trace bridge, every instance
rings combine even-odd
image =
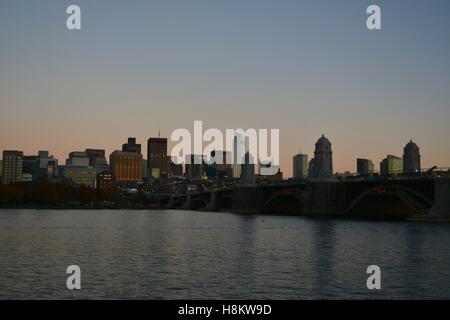
[[[331,180],[327,181],[285,181],[263,185],[242,185],[201,192],[172,195],[161,198],[161,205],[167,208],[176,209],[216,211],[228,211],[246,214],[252,214],[269,213],[314,216],[371,217],[382,218],[386,217],[402,219],[413,216],[438,215],[450,215],[450,178],[417,177],[405,179],[388,179],[348,181]]]

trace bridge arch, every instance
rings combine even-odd
[[[348,205],[344,211],[344,214],[350,214],[354,211],[365,207],[364,205],[368,206],[370,203],[374,210],[379,210],[383,211],[383,205],[387,211],[392,210],[391,212],[399,215],[418,214],[426,214],[433,204],[433,200],[428,198],[427,196],[407,186],[401,186],[385,185],[383,186],[379,186],[367,189],[358,196]],[[381,197],[385,197],[385,201],[378,201]],[[390,198],[390,201],[386,201],[386,198]],[[382,214],[385,212],[380,212],[378,213]]]
[[[303,214],[303,199],[300,193],[294,189],[286,188],[278,191],[271,195],[267,201],[263,204],[261,208],[261,212],[266,213],[270,213],[277,212],[275,213],[294,214]]]

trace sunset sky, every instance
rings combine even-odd
[[[175,128],[193,129],[193,120],[202,120],[206,128],[280,128],[282,170],[288,178],[292,173],[292,156],[300,151],[312,157],[315,141],[324,133],[332,143],[335,171],[356,171],[356,157],[372,158],[376,167],[386,154],[402,155],[404,146],[411,138],[419,145],[424,169],[434,165],[450,168],[450,1],[312,0],[182,0],[140,1],[134,0],[50,1],[0,0],[0,149],[21,149],[26,154],[36,154],[38,150],[48,150],[63,163],[69,152],[89,148],[103,148],[110,152],[121,147],[128,137],[136,137],[146,156],[146,139],[157,134],[160,125],[162,135],[168,137]],[[71,4],[79,4],[82,11],[82,31],[69,31],[66,27],[66,7]],[[366,7],[377,3],[382,9],[382,30],[372,32],[366,28]]]

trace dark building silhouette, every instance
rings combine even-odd
[[[96,185],[97,189],[103,190],[107,190],[111,188],[115,185],[113,181],[113,178],[110,172],[106,171],[98,174],[97,175],[97,180]]]
[[[129,139],[128,137],[128,142],[122,145],[122,151],[125,152],[132,153],[141,154],[141,144],[136,144],[136,138],[132,137],[130,137]]]
[[[419,147],[411,140],[410,141],[404,148],[403,161],[403,171],[405,174],[409,174],[420,173],[421,169],[421,159]]]
[[[209,164],[205,163],[205,172],[209,180],[210,179],[218,179],[233,178],[232,156],[231,152],[216,150],[211,151],[211,156],[210,160],[214,159],[214,162]]]
[[[188,178],[191,179],[197,179],[202,178],[205,172],[205,166],[204,159],[203,155],[194,155],[190,154],[192,155],[186,155],[185,169],[185,173]]]
[[[331,143],[323,134],[322,137],[316,142],[315,147],[314,158],[310,163],[311,171],[310,173],[312,178],[316,178],[323,179],[332,178],[333,174],[332,155]]]
[[[24,154],[22,164],[23,162],[23,174],[31,174],[33,179],[34,179],[39,176],[40,172],[39,161],[39,157],[36,155],[25,155]]]
[[[245,155],[245,162],[241,167],[240,183],[244,185],[253,185],[256,183],[255,172],[255,166],[253,158],[249,152],[248,151]]]
[[[86,149],[86,153],[89,159],[89,165],[94,168],[95,168],[97,173],[101,173],[105,171],[109,171],[109,167],[105,156],[105,150],[101,149]]]
[[[171,177],[178,176],[182,176],[183,174],[183,165],[181,164],[177,164],[171,161],[169,161],[169,176]]]
[[[148,175],[156,179],[163,178],[167,178],[168,174],[168,168],[167,145],[167,138],[159,138],[149,138],[147,142],[147,159]]]
[[[82,151],[74,151],[69,153],[69,157],[66,161],[66,166],[81,167],[89,167],[89,158],[86,152]]]
[[[51,177],[56,178],[59,174],[59,170],[58,159],[54,158],[53,156],[49,155],[49,151],[44,150],[40,150],[39,152],[38,150],[38,167],[39,165],[38,177]]]
[[[315,173],[314,168],[314,158],[310,159],[310,160],[308,164],[308,176],[306,177],[310,178],[314,178]]]
[[[357,158],[357,173],[360,175],[368,175],[373,173],[374,171],[374,165],[372,161],[368,159]]]

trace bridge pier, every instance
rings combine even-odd
[[[255,185],[239,185],[234,188],[232,199],[232,209],[234,212],[248,214],[255,214],[259,213],[260,209],[264,204],[263,193],[263,189]]]
[[[169,199],[169,201],[167,205],[167,209],[175,209],[177,207],[176,202],[176,200],[174,196],[171,196]]]
[[[205,209],[208,211],[220,211],[221,205],[221,196],[220,192],[221,191],[215,190],[211,192],[211,196],[210,200]]]
[[[306,200],[304,206],[304,214],[313,216],[328,215],[337,215],[342,213],[345,207],[345,189],[342,182],[332,181],[319,181],[315,182],[311,182],[308,187],[309,191],[309,195]]]
[[[195,209],[193,207],[193,198],[192,194],[187,194],[186,197],[186,201],[183,205],[182,208],[185,210],[191,210]]]
[[[430,210],[429,213],[433,215],[441,215],[450,216],[450,179],[446,178],[447,179],[435,179],[435,191],[434,204]]]

